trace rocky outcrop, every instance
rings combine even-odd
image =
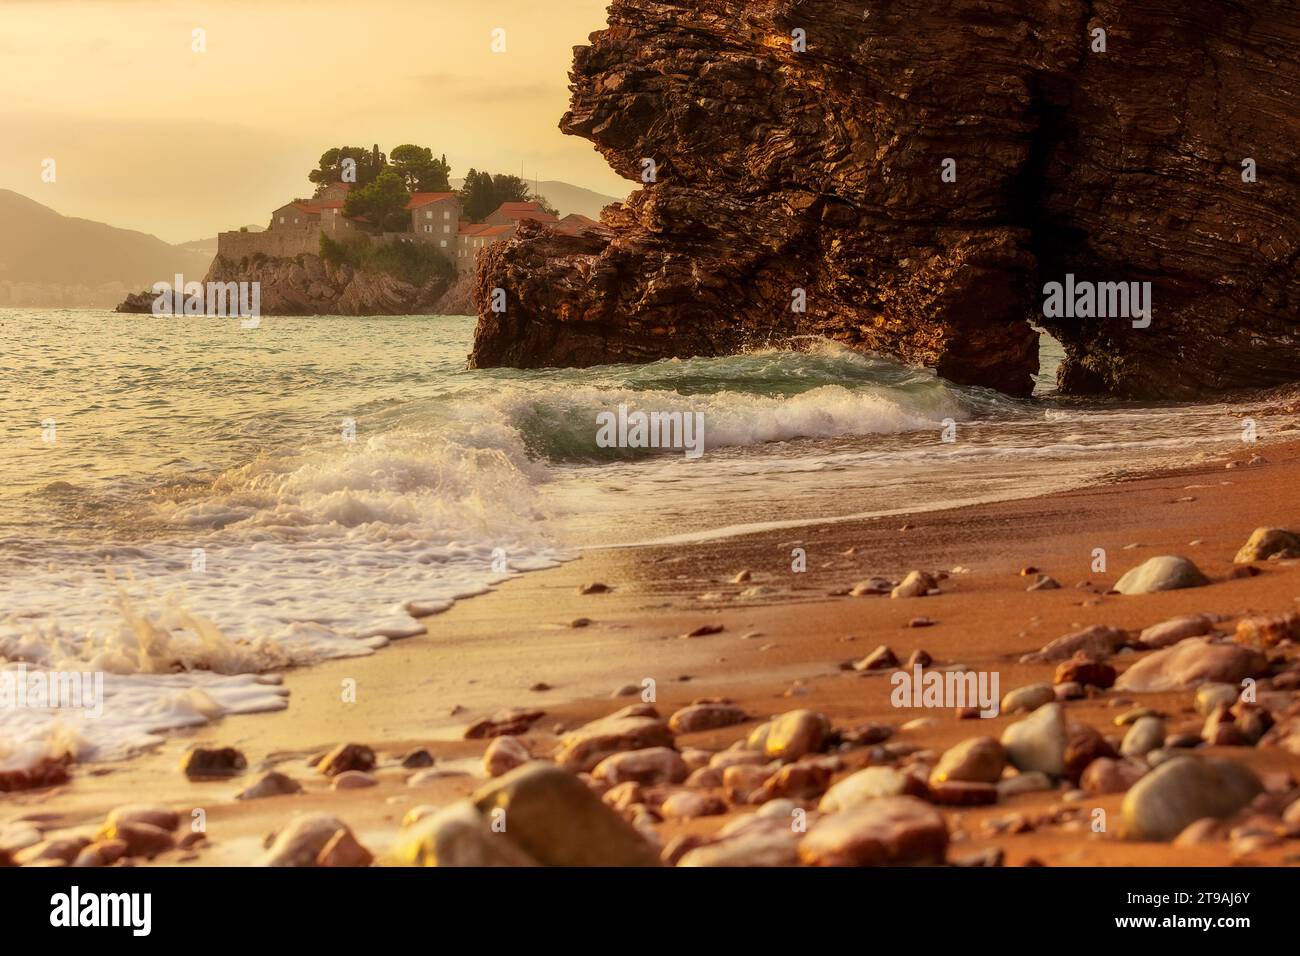
[[[471,365],[569,366],[724,353],[812,334],[933,368],[951,380],[1026,394],[1037,366],[1035,324],[1045,325],[1067,349],[1059,380],[1066,391],[1168,397],[1300,379],[1300,336],[1296,336],[1300,119],[1284,92],[1300,82],[1300,4],[1293,0],[1227,5],[1210,0],[959,0],[941,5],[919,0],[613,0],[608,28],[574,51],[571,106],[561,130],[590,139],[618,173],[640,183],[653,162],[654,180],[602,215],[609,232],[565,237],[534,223],[484,253],[474,296],[480,317]],[[1144,329],[1127,317],[1044,320],[1044,285],[1069,274],[1081,282],[1151,282],[1152,319]],[[1258,181],[1243,182],[1245,159],[1255,160]]]
[[[312,254],[291,258],[265,258],[236,262],[218,255],[204,282],[260,282],[261,315],[370,315],[473,314],[469,293],[473,280],[467,275],[456,280],[438,277],[419,287],[384,273],[359,270],[346,263],[334,264]],[[119,312],[151,313],[155,296],[151,291],[130,295],[118,308]]]

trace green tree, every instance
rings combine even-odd
[[[444,154],[441,158],[434,158],[431,149],[410,144],[403,144],[393,149],[391,153],[392,167],[404,180],[408,189],[412,192],[450,192],[450,167]]]
[[[536,198],[531,195],[527,181],[517,176],[505,174],[491,174],[470,169],[460,194],[463,212],[471,221],[480,222],[506,202],[521,202]]]
[[[410,194],[402,177],[390,167],[382,171],[370,184],[350,191],[343,208],[345,215],[351,217],[365,215],[374,224],[386,231],[407,231],[410,227],[410,218],[406,208]]]
[[[530,201],[536,202],[544,212],[559,218],[559,214],[558,209],[543,196],[533,192],[529,197]]]
[[[345,159],[355,162],[355,186],[359,188],[370,184],[386,166],[387,160],[383,153],[379,152],[377,147],[370,149],[352,146],[330,148],[321,156],[317,167],[309,172],[308,179],[317,186],[317,194],[326,186],[336,183],[351,181],[350,177],[345,178]]]

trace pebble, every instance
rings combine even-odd
[[[1102,756],[1088,764],[1080,779],[1081,788],[1089,794],[1104,794],[1125,792],[1147,773],[1148,768],[1140,759],[1118,760]]]
[[[665,799],[660,807],[664,819],[684,820],[707,816],[721,815],[727,813],[727,805],[721,798],[715,795],[688,790],[683,790],[672,794]]]
[[[1232,815],[1250,802],[1263,789],[1259,779],[1248,768],[1227,760],[1201,760],[1190,757],[1177,757],[1163,763],[1132,786],[1126,794],[1121,809],[1121,829],[1124,836],[1131,839],[1163,841],[1172,840],[1191,824],[1205,817],[1221,819]]]
[[[674,712],[669,719],[669,728],[675,733],[688,733],[725,727],[745,722],[750,719],[743,709],[730,704],[718,703],[697,703]]]
[[[378,782],[374,776],[359,770],[349,770],[336,774],[333,778],[330,789],[337,790],[361,789],[375,786]]]
[[[941,814],[923,801],[907,795],[883,798],[819,820],[809,831],[799,846],[799,858],[805,865],[824,866],[861,866],[943,864],[948,846],[948,830]]]
[[[608,756],[619,752],[659,747],[673,747],[673,736],[667,725],[650,705],[632,705],[620,711],[582,726],[562,736],[560,749],[554,759],[558,765],[578,771],[589,771]]]
[[[1006,751],[1000,743],[991,737],[984,736],[967,739],[946,751],[930,774],[930,785],[951,781],[995,783],[1000,780],[1007,761]]]
[[[1145,716],[1134,722],[1125,735],[1120,748],[1120,754],[1127,757],[1142,756],[1163,745],[1166,733],[1164,722],[1160,718],[1153,716]]]
[[[682,639],[687,639],[717,634],[723,632],[725,628],[720,624],[706,624],[695,628],[688,632],[681,635]]]
[[[317,769],[326,776],[336,776],[349,771],[367,772],[376,766],[375,752],[369,747],[363,744],[347,743],[339,745],[325,755],[317,765]]]
[[[1068,739],[1062,705],[1053,701],[1040,706],[1030,716],[1007,727],[1002,736],[1001,742],[1013,764],[1022,771],[1040,771],[1055,777],[1063,774],[1065,770],[1064,758]]]
[[[198,747],[187,751],[183,756],[181,762],[181,770],[190,779],[215,779],[233,777],[247,768],[247,760],[241,752],[234,748],[206,748]]]
[[[850,596],[856,597],[882,595],[890,592],[892,588],[891,582],[881,577],[874,577],[865,581],[859,582],[848,592]]]
[[[1167,555],[1151,558],[1124,574],[1114,586],[1114,590],[1125,595],[1133,595],[1204,586],[1211,582],[1187,557]]]
[[[594,582],[578,586],[577,591],[578,595],[586,595],[603,594],[608,593],[613,590],[610,586],[599,582]]]
[[[1007,715],[1025,711],[1033,711],[1046,704],[1054,702],[1056,698],[1055,690],[1051,684],[1043,683],[1037,683],[1015,689],[1004,696],[1000,704],[999,714]]]
[[[890,597],[894,599],[925,596],[937,588],[937,583],[932,575],[925,572],[915,570],[908,573],[900,584],[891,591]]]
[[[337,831],[319,852],[316,859],[316,865],[322,867],[369,867],[374,859],[373,855],[359,843],[349,830],[344,828]]]
[[[410,769],[418,769],[432,766],[435,762],[435,758],[427,749],[421,748],[416,748],[405,754],[401,759],[400,763],[403,768]]]
[[[340,830],[347,830],[346,825],[336,817],[321,812],[294,816],[285,828],[275,837],[259,865],[277,867],[305,867],[314,865],[321,851]]]
[[[1118,690],[1147,692],[1189,689],[1204,682],[1225,683],[1239,685],[1244,678],[1264,676],[1268,670],[1268,659],[1259,651],[1238,645],[1212,643],[1209,638],[1193,636],[1171,647],[1156,651],[1133,665],[1119,677],[1115,685]]]
[[[485,785],[470,798],[483,816],[491,819],[494,810],[504,810],[510,840],[533,859],[544,866],[658,866],[658,850],[645,837],[599,799],[572,772],[537,760]]]
[[[908,791],[909,783],[904,774],[894,768],[873,766],[858,771],[833,784],[821,799],[817,809],[824,813],[838,813],[878,799],[903,795]]]
[[[1061,589],[1060,583],[1048,575],[1042,574],[1038,578],[1035,583],[1029,586],[1026,590],[1032,592],[1037,591]]]
[[[1300,558],[1300,534],[1279,528],[1260,527],[1256,529],[1234,558],[1234,563],[1245,564],[1256,561],[1266,560],[1275,556],[1282,559]]]
[[[1100,660],[1113,655],[1128,642],[1128,634],[1123,630],[1100,625],[1095,625],[1079,631],[1064,635],[1050,642],[1038,651],[1020,657],[1021,663],[1054,663],[1066,660],[1081,652],[1092,658]]]
[[[237,794],[236,799],[243,800],[259,799],[274,796],[301,793],[303,789],[299,783],[285,774],[277,771],[271,771],[264,774],[252,785]]]
[[[1038,771],[1021,772],[1021,773],[998,781],[996,786],[1000,799],[1004,800],[1019,794],[1048,791],[1056,789],[1051,779],[1048,775]]]
[[[897,668],[899,663],[897,656],[887,645],[880,645],[854,665],[854,669],[858,671],[876,671]]]
[[[686,779],[689,772],[685,763],[676,751],[667,747],[655,747],[646,749],[616,753],[602,760],[592,771],[592,777],[614,785],[631,781],[643,785],[679,783]]]
[[[532,757],[527,747],[516,737],[506,735],[493,738],[483,754],[483,771],[490,777],[498,777],[530,761]]]
[[[782,714],[771,722],[766,733],[762,749],[769,758],[791,761],[810,753],[821,752],[830,729],[830,722],[821,714],[808,710],[800,709]]]
[[[1138,639],[1139,644],[1145,649],[1159,649],[1173,645],[1188,637],[1202,636],[1210,633],[1216,620],[1209,614],[1192,614],[1171,619],[1143,630]]]
[[[1056,669],[1053,680],[1054,684],[1074,683],[1102,688],[1109,688],[1114,684],[1117,675],[1114,667],[1107,663],[1096,660],[1079,651],[1071,659],[1061,662]]]

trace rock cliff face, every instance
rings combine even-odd
[[[260,282],[262,315],[377,315],[472,314],[469,292],[472,281],[468,276],[458,280],[436,279],[418,287],[387,274],[358,270],[347,264],[333,264],[311,254],[293,258],[268,258],[241,265],[219,256],[214,261],[204,282]],[[130,295],[117,311],[150,313],[155,296],[149,292]]]
[[[638,183],[653,160],[655,179],[602,216],[611,234],[565,237],[531,224],[484,254],[474,295],[480,316],[471,365],[560,366],[717,354],[813,334],[931,367],[953,380],[1024,395],[1037,365],[1035,324],[1046,325],[1068,350],[1060,381],[1068,391],[1171,398],[1299,378],[1300,128],[1300,3],[1295,0],[947,0],[613,0],[608,28],[574,51],[571,107],[560,128],[591,140],[617,172]],[[1151,325],[1135,329],[1132,317],[1044,319],[1044,285],[1069,274],[1079,282],[1151,282]],[[1257,182],[1242,181],[1246,158],[1257,163]],[[492,312],[495,288],[505,291],[505,312]]]

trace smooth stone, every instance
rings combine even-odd
[[[715,795],[696,791],[683,790],[672,794],[665,798],[660,807],[660,812],[665,819],[687,820],[707,816],[721,815],[727,813],[727,805],[721,798]]]
[[[749,718],[743,709],[729,704],[710,704],[694,704],[681,709],[672,714],[669,720],[669,728],[675,733],[680,734],[720,728],[746,722]]]
[[[490,777],[498,777],[530,761],[532,757],[526,746],[515,737],[506,735],[493,738],[483,754],[483,771]]]
[[[1101,757],[1088,764],[1080,779],[1080,788],[1090,794],[1124,793],[1146,774],[1149,768],[1141,761],[1136,759],[1118,760],[1107,757]]]
[[[399,837],[384,861],[390,865],[409,866],[476,867],[530,867],[538,864],[513,842],[507,833],[493,830],[492,823],[469,800],[461,800],[422,818]]]
[[[1240,692],[1239,687],[1230,684],[1216,683],[1205,683],[1197,688],[1194,700],[1197,712],[1202,716],[1208,716],[1221,706],[1231,707],[1238,699]]]
[[[788,817],[784,822],[773,819],[763,826],[750,825],[732,835],[689,851],[681,857],[677,865],[684,867],[793,867],[799,864],[799,844],[803,834],[795,832]]]
[[[235,776],[247,767],[247,760],[241,752],[234,748],[199,748],[188,750],[182,757],[181,770],[190,779],[215,779]]]
[[[1160,718],[1153,716],[1146,716],[1134,722],[1125,735],[1120,747],[1120,754],[1127,757],[1142,756],[1163,745],[1166,734],[1165,724]]]
[[[1048,791],[1056,789],[1052,779],[1046,774],[1039,771],[1020,772],[1014,776],[1005,778],[997,782],[996,786],[999,798],[1003,800],[1021,794]]]
[[[340,790],[361,789],[375,786],[378,782],[374,776],[358,770],[348,770],[334,776],[331,785],[332,790]]]
[[[1259,527],[1253,532],[1248,540],[1234,557],[1234,563],[1243,564],[1266,560],[1275,556],[1286,559],[1300,558],[1300,534],[1279,528]]]
[[[369,747],[363,744],[345,743],[337,746],[326,754],[317,765],[317,770],[327,776],[336,776],[349,771],[367,772],[376,766],[375,752]]]
[[[565,734],[561,739],[561,747],[554,759],[558,765],[577,771],[590,771],[605,758],[620,752],[673,746],[673,735],[665,722],[656,716],[636,712],[636,704],[633,708],[596,720]]]
[[[819,820],[810,830],[799,846],[799,858],[806,866],[861,866],[943,864],[950,836],[942,815],[924,801],[909,796],[894,796],[872,801]]]
[[[131,804],[118,807],[109,812],[105,820],[104,831],[116,824],[127,824],[144,823],[168,831],[175,831],[179,825],[179,814],[168,806],[149,804]]]
[[[995,783],[1000,780],[1007,761],[1006,751],[998,741],[990,737],[976,737],[963,741],[946,751],[930,774],[931,784],[953,781]]]
[[[275,838],[267,852],[259,862],[260,866],[281,867],[313,867],[320,852],[338,831],[348,829],[342,821],[331,815],[322,812],[294,816],[288,824]]]
[[[1008,715],[1023,711],[1033,711],[1046,704],[1054,702],[1056,698],[1056,693],[1053,685],[1046,683],[1036,683],[1012,690],[1004,696],[1000,704],[999,713],[1003,715]]]
[[[492,819],[495,810],[504,810],[505,827],[511,839],[531,858],[546,866],[659,866],[658,850],[616,812],[605,805],[573,772],[536,760],[514,770],[479,789],[471,798],[481,814]]]
[[[1039,771],[1055,777],[1063,775],[1065,768],[1064,758],[1068,740],[1067,730],[1062,705],[1053,701],[1038,708],[1030,716],[1007,727],[1002,735],[1001,742],[1011,762],[1021,771]]]
[[[1024,655],[1019,659],[1023,663],[1056,663],[1069,659],[1079,652],[1095,659],[1104,659],[1116,653],[1128,643],[1128,634],[1125,630],[1099,625],[1095,625],[1057,638],[1042,647],[1039,651]]]
[[[686,779],[689,771],[685,763],[676,751],[666,747],[659,747],[623,752],[609,756],[593,769],[592,776],[613,785],[631,781],[643,785],[678,783]]]
[[[348,867],[369,867],[374,859],[373,855],[357,841],[354,835],[348,829],[341,829],[335,833],[320,851],[316,860],[316,866],[329,868]]]
[[[763,751],[770,759],[796,760],[807,754],[818,752],[822,749],[830,729],[830,722],[820,713],[801,709],[782,714],[771,722],[765,737]]]
[[[283,773],[275,771],[271,771],[262,775],[256,782],[236,795],[236,799],[243,800],[259,799],[274,796],[301,793],[303,789],[299,783]]]
[[[1226,760],[1203,760],[1181,756],[1166,761],[1129,788],[1121,807],[1121,832],[1128,839],[1159,841],[1171,841],[1191,824],[1205,817],[1220,819],[1230,816],[1248,804],[1264,788],[1255,774],[1245,766]]]
[[[1203,636],[1210,633],[1215,622],[1214,618],[1205,614],[1194,614],[1175,618],[1147,628],[1141,632],[1138,641],[1144,648],[1159,649],[1173,645],[1189,637]]]
[[[891,591],[890,597],[894,599],[926,596],[929,592],[937,587],[937,582],[933,576],[926,572],[915,570],[908,573],[900,584]]]
[[[1133,595],[1204,586],[1211,582],[1189,559],[1179,556],[1165,555],[1151,558],[1124,574],[1114,586],[1114,590],[1125,595]]]
[[[1239,685],[1244,678],[1264,676],[1268,670],[1268,659],[1258,650],[1232,644],[1217,644],[1204,637],[1194,637],[1162,650],[1156,651],[1133,665],[1120,676],[1115,685],[1118,690],[1144,692],[1183,690],[1207,682]]]
[[[832,785],[821,798],[818,808],[822,813],[836,813],[848,810],[877,799],[903,795],[907,789],[907,780],[904,774],[890,767],[867,767],[844,778]]]

